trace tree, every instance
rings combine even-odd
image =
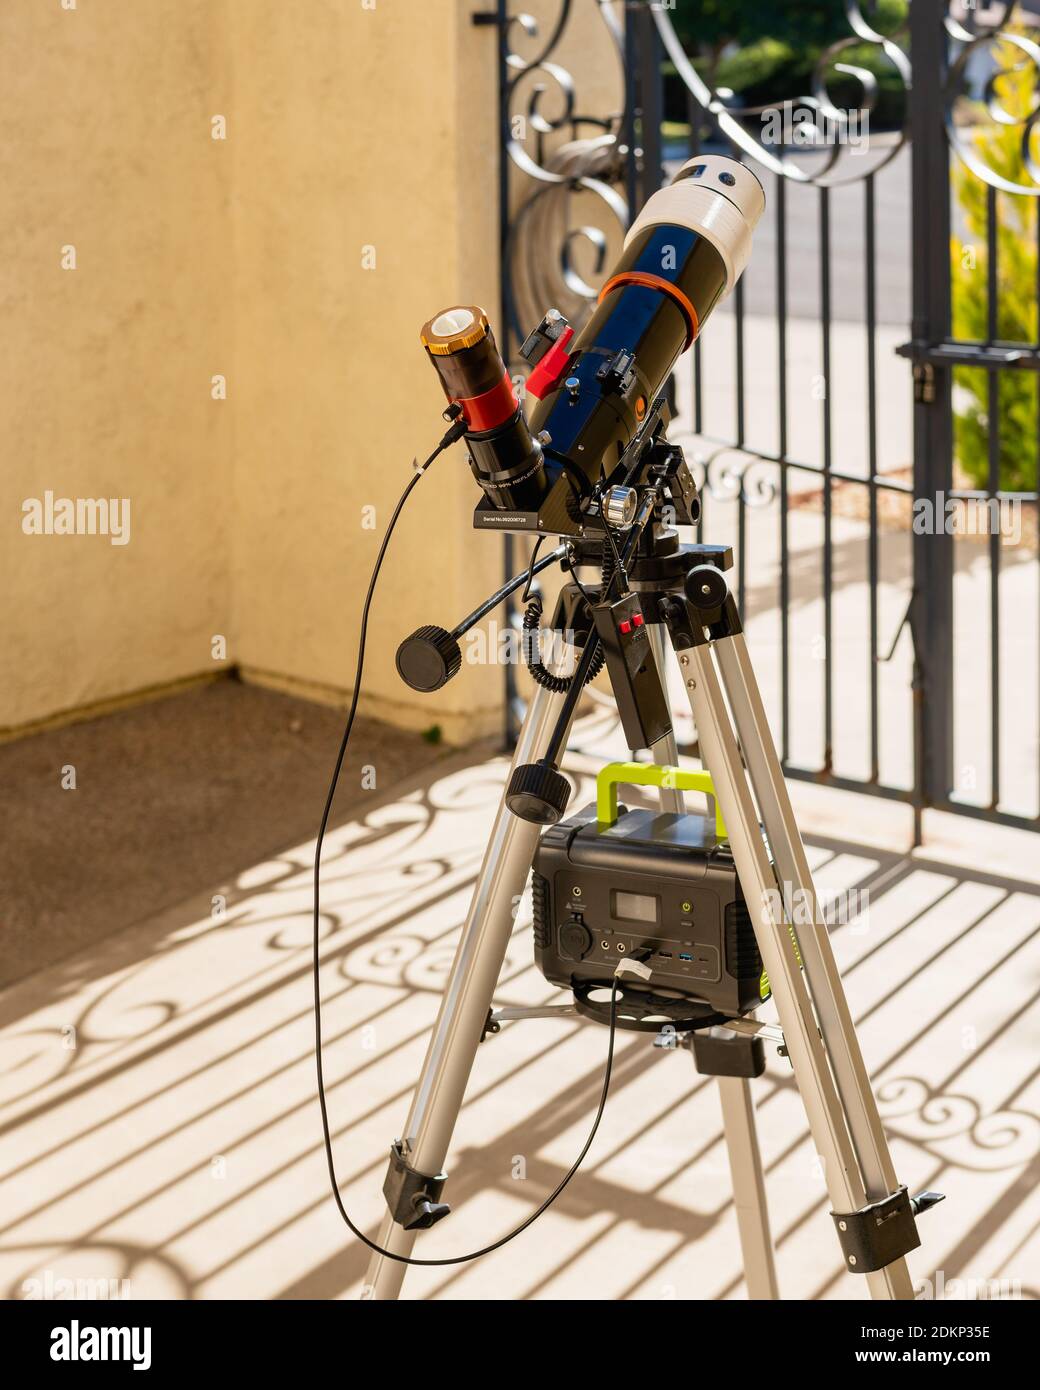
[[[814,69],[822,53],[834,42],[853,37],[842,0],[802,0],[770,5],[761,0],[677,0],[669,16],[685,50],[709,85],[732,89],[742,105],[773,105],[808,94]],[[903,83],[886,57],[874,44],[857,44],[841,54],[841,60],[865,67],[876,75],[880,89],[874,117],[877,124],[897,124],[902,117]],[[908,0],[879,0],[866,18],[880,33],[893,34],[906,18]],[[857,80],[832,72],[828,76],[828,90],[839,105],[856,106],[862,93]],[[677,117],[683,107],[680,93],[669,100],[669,107]]]

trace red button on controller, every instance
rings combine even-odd
[[[632,622],[625,620],[619,624],[619,629],[622,634],[628,634],[632,629]]]

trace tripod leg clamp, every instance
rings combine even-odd
[[[391,1147],[390,1166],[382,1189],[393,1220],[407,1230],[430,1228],[450,1212],[450,1206],[438,1201],[447,1177],[444,1172],[434,1176],[426,1175],[411,1167],[406,1161],[400,1141],[395,1141]]]
[[[867,1274],[884,1268],[921,1244],[914,1217],[914,1209],[905,1184],[894,1193],[853,1213],[831,1213],[845,1259],[846,1268],[852,1273]]]
[[[688,1045],[692,1051],[697,1071],[701,1075],[752,1079],[762,1076],[765,1070],[765,1056],[762,1040],[757,1037],[726,1036],[715,1029],[693,1032],[688,1036]]]

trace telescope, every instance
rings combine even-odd
[[[657,1046],[689,1048],[698,1072],[719,1082],[749,1298],[776,1298],[778,1290],[749,1082],[763,1073],[767,1036],[790,1062],[822,1165],[845,1269],[865,1277],[874,1298],[913,1298],[905,1254],[920,1245],[915,1218],[942,1198],[899,1185],[855,1032],[726,572],[733,564],[730,546],[681,542],[677,527],[699,519],[698,492],[679,446],[669,443],[666,385],[674,365],[744,269],[765,195],[751,170],[722,156],[697,156],[649,200],[626,235],[621,256],[580,332],[551,308],[521,347],[528,370],[522,401],[480,307],[456,304],[429,319],[420,335],[447,397],[448,431],[406,487],[388,525],[365,600],[354,693],[315,853],[314,962],[319,1096],[330,1181],[343,1221],[373,1253],[365,1283],[373,1298],[396,1298],[406,1265],[457,1265],[493,1253],[530,1227],[566,1188],[593,1144],[610,1087],[616,1029],[655,1033]],[[523,655],[534,684],[411,1107],[391,1152],[383,1189],[387,1209],[375,1240],[353,1223],[339,1193],[321,1069],[318,870],[322,840],[358,701],[367,619],[379,568],[400,510],[419,478],[445,448],[462,439],[482,495],[473,517],[476,529],[558,538],[551,555],[533,545],[529,563],[452,629],[424,625],[398,647],[397,670],[413,690],[436,691],[461,670],[460,637],[523,585]],[[411,1253],[416,1236],[449,1216],[444,1163],[477,1049],[506,1024],[558,1016],[607,1025],[610,1035],[598,1108],[579,1156],[539,1205],[512,1230],[462,1254],[419,1259]],[[572,786],[560,770],[583,687],[605,667],[631,759],[599,769],[594,803],[566,816]],[[535,966],[569,1001],[494,1007],[493,996],[528,878]],[[663,674],[669,656],[693,717],[702,769],[681,768]],[[547,627],[573,654],[568,674],[541,655],[542,601],[533,581],[553,564],[567,575]],[[626,783],[657,789],[657,808],[622,806],[616,790]],[[685,791],[707,794],[709,815],[688,811]],[[755,1016],[769,998],[775,1000],[779,1028]],[[812,910],[796,923],[786,902],[805,902]]]
[[[557,767],[581,690],[606,665],[629,749],[651,748],[671,733],[671,715],[647,626],[659,626],[669,587],[692,583],[700,607],[722,604],[727,592],[719,567],[722,547],[683,547],[673,524],[695,524],[701,504],[682,449],[667,442],[668,408],[664,386],[679,355],[691,345],[714,308],[736,283],[749,258],[753,230],[765,206],[762,186],[748,167],[723,156],[700,156],[685,163],[670,184],[652,195],[626,234],[622,255],[600,292],[595,310],[579,334],[556,309],[549,310],[519,350],[530,369],[524,393],[536,401],[528,420],[483,310],[473,304],[449,307],[424,324],[420,337],[449,401],[446,413],[465,438],[471,470],[483,493],[473,517],[476,529],[565,537],[564,570],[595,564],[601,577],[594,602],[578,580],[565,588],[550,626],[571,634],[580,655],[570,678],[549,673],[536,647],[542,609],[537,597],[525,613],[525,660],[537,684],[568,695],[544,757],[515,769],[506,799],[512,813],[540,824],[555,823],[565,810],[571,787]],[[451,632],[426,624],[400,643],[397,670],[412,689],[438,689],[462,668],[458,639],[488,608],[484,605]],[[520,574],[493,597],[498,603],[524,581]]]
[[[705,155],[686,162],[669,185],[653,194],[627,233],[621,257],[600,292],[594,312],[579,333],[553,308],[521,345],[520,354],[529,369],[524,395],[535,400],[528,420],[483,311],[473,304],[448,308],[425,323],[420,336],[453,412],[465,422],[469,464],[484,495],[473,516],[476,529],[572,536],[632,522],[642,443],[662,429],[660,393],[679,355],[692,344],[714,308],[735,285],[749,258],[753,231],[765,205],[759,180],[746,166],[723,156]]]

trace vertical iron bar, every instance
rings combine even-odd
[[[989,606],[990,644],[990,756],[991,760],[990,807],[997,810],[1000,799],[1000,632],[999,584],[1000,580],[1000,528],[991,526],[989,540],[990,583]],[[999,225],[997,191],[992,187],[987,187],[987,332],[990,342],[1001,335],[998,315],[999,295]],[[990,368],[987,373],[988,455],[987,501],[999,494],[1000,482],[1000,376],[998,368]]]
[[[637,68],[640,118],[639,129],[639,143],[642,153],[639,169],[640,178],[639,193],[641,206],[664,182],[661,130],[663,115],[662,67],[663,49],[660,37],[649,6],[643,6],[636,13],[636,47],[635,62],[629,65]],[[637,209],[632,207],[631,212],[634,217]]]
[[[822,359],[823,379],[822,425],[823,433],[823,508],[824,530],[823,563],[824,618],[824,748],[823,771],[829,774],[833,769],[833,666],[832,662],[833,576],[832,496],[831,363],[830,190],[822,186],[819,190],[820,238]]]
[[[867,414],[869,531],[868,540],[869,626],[870,630],[869,675],[870,704],[870,780],[876,783],[879,779],[878,598],[879,558],[877,467],[876,315],[875,175],[869,174],[865,181],[865,276],[867,352]]]
[[[701,433],[703,429],[701,369],[702,365],[699,337],[694,344],[691,357],[691,381],[693,397],[693,429],[695,433]],[[690,158],[700,153],[703,116],[702,109],[691,91],[686,87],[687,108],[691,134],[690,145]],[[698,533],[698,542],[702,539],[700,527]]]
[[[738,280],[735,290],[735,340],[736,362],[736,432],[735,443],[737,448],[743,448],[746,436],[745,421],[745,320],[744,281],[743,276]]]
[[[703,433],[702,360],[700,340],[698,336],[694,343],[692,353],[693,375],[694,410],[693,428],[695,433]]]
[[[914,78],[908,99],[911,141],[913,338],[919,345],[937,344],[950,335],[951,313],[949,153],[943,122],[947,50],[944,0],[913,0],[909,23]],[[953,539],[937,526],[933,535],[913,535],[915,665],[914,670],[915,730],[921,746],[915,759],[915,835],[919,842],[923,807],[948,798],[953,778]],[[919,374],[914,407],[914,495],[934,504],[936,492],[948,493],[951,479],[953,447],[950,368],[936,363]]]
[[[735,293],[735,326],[736,426],[735,443],[737,448],[744,448],[746,434],[745,421],[745,346],[744,281],[743,276],[737,282]],[[748,524],[747,503],[743,474],[741,474],[738,496],[738,604],[746,622],[748,615],[746,609],[747,550],[747,528]],[[731,146],[729,152],[735,159],[738,155],[738,151]]]
[[[635,59],[637,43],[635,18],[630,7],[626,11],[622,38],[624,58],[625,117],[620,132],[625,164],[625,188],[630,221],[636,217],[639,191],[639,180],[634,151],[637,143],[638,73]]]
[[[501,327],[501,340],[507,368],[511,369],[514,345],[512,341],[512,312],[508,255],[510,224],[510,187],[507,149],[510,135],[509,122],[509,81],[507,28],[509,0],[496,0],[495,23],[497,65],[497,92],[499,129],[498,152],[498,192],[499,214],[498,242],[499,264],[499,320]],[[504,709],[503,736],[504,745],[508,750],[514,746],[519,727],[517,716],[518,689],[513,664],[507,660],[503,665],[503,687]],[[513,536],[505,532],[502,543],[503,581],[513,574],[515,546]],[[508,627],[515,613],[515,601],[511,596],[505,603],[503,622]]]
[[[789,507],[787,454],[788,448],[787,373],[786,359],[787,339],[786,197],[786,179],[778,174],[775,178],[776,236],[776,255],[778,370],[778,455],[780,462],[780,556],[781,664],[781,760],[784,765],[789,761],[790,746],[789,665],[789,554],[788,511]]]
[[[747,498],[742,477],[739,486],[737,503],[738,507],[738,601],[741,614],[744,621],[750,616],[747,612],[745,603],[746,591],[747,519]]]

